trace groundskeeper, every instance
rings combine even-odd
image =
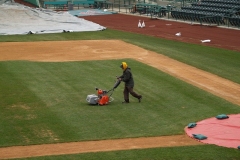
[[[121,76],[117,77],[118,80],[125,82],[124,91],[123,90],[124,97],[124,101],[121,103],[127,103],[131,102],[129,100],[129,93],[134,97],[138,99],[139,103],[140,101],[141,103],[142,95],[140,95],[133,91],[134,85],[134,81],[133,76],[131,70],[128,66],[126,62],[122,62],[120,66],[121,69],[122,67],[123,73]]]

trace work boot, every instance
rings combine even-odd
[[[138,98],[139,104],[141,102],[142,96],[141,94],[140,97]]]
[[[129,102],[128,98],[127,100],[125,100],[121,103],[129,103]]]

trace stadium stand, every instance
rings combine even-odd
[[[55,10],[62,9],[67,9],[68,1],[64,1],[66,0],[62,1],[44,1],[43,6],[44,8],[53,7],[54,7]]]
[[[57,9],[62,9],[71,10],[74,8],[72,7],[77,7],[79,9],[80,7],[87,8],[108,8],[111,4],[112,6],[112,2],[105,0],[71,0],[73,1],[65,0],[57,0],[53,1],[51,0],[49,1],[43,1],[43,7],[45,8],[52,7],[56,10]]]
[[[169,8],[168,8],[165,6],[160,5],[155,2],[149,1],[150,2],[141,1],[137,1],[130,4],[124,4],[124,5],[126,9],[126,13],[128,9],[130,13],[139,13],[141,15],[151,16],[151,18],[153,17],[158,18],[156,17],[161,17],[166,16],[166,14],[169,10],[170,12]]]
[[[94,0],[81,0],[77,1],[72,1],[73,6],[77,6],[78,8],[78,10],[81,6],[85,8],[85,7],[88,8],[86,7],[92,8],[94,5]]]
[[[223,24],[224,25],[229,25],[240,27],[240,0],[202,0],[200,1],[191,3],[191,5],[189,6],[182,6],[181,8],[177,9],[173,9],[171,12],[171,16],[176,19],[179,19],[193,21],[197,21],[201,23],[211,23],[219,25]]]

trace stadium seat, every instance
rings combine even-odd
[[[191,3],[191,6],[184,6],[180,8],[182,9],[173,9],[171,12],[172,17],[176,19],[181,19],[185,20],[198,21],[209,23],[215,23],[219,25],[222,24],[226,24],[225,22],[227,17],[233,16],[237,14],[237,13],[240,14],[240,0],[201,0],[201,2],[195,2]],[[234,25],[238,24],[238,18],[233,17],[229,19],[229,20],[232,25]]]

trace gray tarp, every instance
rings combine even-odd
[[[71,32],[94,31],[98,31],[106,29],[106,28],[98,24],[76,17],[72,15],[67,12],[57,12],[50,10],[39,8],[32,8],[8,1],[9,2],[1,3],[5,0],[0,0],[0,35],[9,35],[22,34],[37,33],[35,34],[52,33]]]

